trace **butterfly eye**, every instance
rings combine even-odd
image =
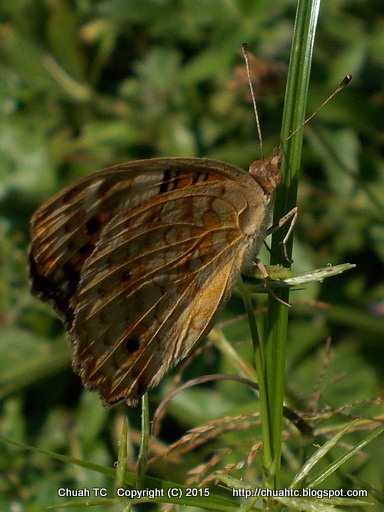
[[[254,162],[250,165],[249,172],[264,191],[266,195],[270,195],[274,192],[276,188],[280,183],[282,178],[280,170],[281,159],[280,155],[276,155],[270,159],[266,159],[260,160]]]

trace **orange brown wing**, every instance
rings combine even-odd
[[[154,159],[135,162],[98,172],[70,186],[40,208],[33,217],[30,265],[33,291],[52,304],[63,318],[74,349],[73,366],[87,388],[97,389],[104,402],[109,405],[124,400],[134,406],[145,391],[156,384],[167,370],[188,354],[192,347],[211,327],[215,313],[227,297],[240,271],[241,265],[265,221],[268,199],[256,181],[247,173],[229,164],[205,159]]]

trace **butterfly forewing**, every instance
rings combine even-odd
[[[250,174],[234,166],[213,160],[176,158],[146,160],[125,164],[90,175],[64,190],[40,208],[32,218],[32,241],[30,255],[30,267],[33,291],[52,304],[64,320],[74,347],[73,365],[86,387],[98,390],[104,402],[110,404],[123,400],[134,406],[146,389],[156,384],[166,371],[184,357],[211,326],[215,314],[227,297],[252,246],[262,240],[270,198]]]

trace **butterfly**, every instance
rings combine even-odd
[[[135,407],[143,394],[158,383],[166,372],[189,353],[194,345],[212,328],[216,315],[228,298],[242,269],[250,265],[265,237],[275,189],[281,180],[279,156],[252,162],[249,172],[228,163],[204,158],[161,158],[135,161],[102,170],[85,177],[61,191],[37,210],[31,219],[30,271],[32,292],[51,304],[63,321],[73,350],[73,367],[87,389],[97,390],[106,407],[123,401]]]

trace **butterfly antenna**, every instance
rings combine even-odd
[[[250,89],[253,106],[254,110],[257,129],[260,149],[261,157],[264,160],[264,155],[262,137],[260,124],[257,107],[252,81],[249,62],[248,55],[248,48],[247,43],[242,43],[242,51],[245,62],[248,81]]]
[[[322,108],[330,101],[343,89],[349,84],[352,79],[352,75],[348,74],[344,78],[337,88],[307,119],[303,122],[301,126],[294,130],[281,145],[280,149],[299,131],[311,120],[315,117]]]

